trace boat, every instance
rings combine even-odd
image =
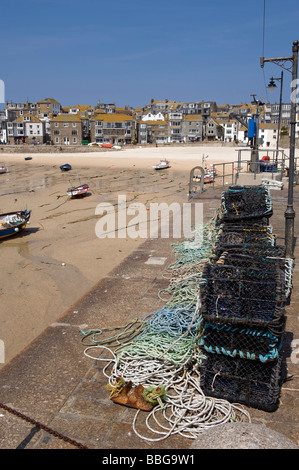
[[[72,198],[81,197],[86,195],[90,189],[88,185],[87,184],[83,184],[76,187],[72,187],[67,190],[67,195],[71,196]]]
[[[0,174],[8,173],[6,172],[9,170],[6,170],[8,169],[3,166],[0,166]]]
[[[60,169],[63,171],[68,171],[72,169],[72,168],[70,164],[64,164],[60,166]]]
[[[28,156],[28,157],[23,158],[26,160],[32,160],[32,157]]]
[[[169,164],[170,162],[166,160],[160,160],[160,164],[159,162],[158,164],[153,166],[154,169],[157,170],[163,170],[169,168],[170,168],[170,164]]]
[[[0,239],[12,236],[17,234],[24,230],[30,218],[31,212],[32,211],[24,210],[22,211],[12,212],[0,214]]]
[[[99,145],[103,148],[111,148],[114,146],[112,144],[108,143],[102,143]]]
[[[217,170],[209,169],[205,172],[204,177],[204,184],[208,183],[212,183],[215,179],[217,172]],[[198,174],[193,176],[193,182],[199,183],[201,180],[201,175]]]

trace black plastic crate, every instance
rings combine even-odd
[[[220,355],[207,355],[207,357],[201,361],[200,368],[200,383],[202,391],[205,395],[227,400],[230,402],[243,404],[249,407],[260,409],[269,412],[273,412],[278,408],[281,388],[284,378],[282,375],[282,355],[274,362],[263,363],[239,358],[232,358]]]
[[[219,354],[232,357],[238,357],[245,359],[261,361],[263,363],[276,360],[279,356],[285,325],[285,318],[281,319],[280,334],[276,334],[265,329],[249,328],[245,326],[231,325],[220,323],[204,322],[201,331],[201,335],[200,346],[206,351],[213,354]]]

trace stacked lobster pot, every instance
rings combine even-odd
[[[255,186],[231,186],[222,195],[221,211],[218,219],[219,229],[214,251],[215,256],[205,265],[200,288],[202,311],[201,345],[206,356],[200,364],[202,390],[206,395],[213,396],[267,411],[274,411],[278,406],[282,381],[282,347],[285,328],[285,305],[291,293],[292,260],[286,259],[284,247],[277,245],[269,221],[272,214],[272,204],[268,187],[261,185]]]

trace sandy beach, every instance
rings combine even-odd
[[[0,154],[0,164],[8,167],[8,173],[0,175],[0,213],[23,209],[26,205],[32,212],[30,223],[24,232],[14,237],[1,241],[0,338],[5,344],[5,365],[9,362],[49,326],[59,320],[63,313],[143,242],[143,238],[97,238],[95,228],[100,216],[95,213],[98,203],[110,203],[116,207],[119,195],[125,195],[128,205],[134,202],[148,205],[152,202],[188,202],[188,186],[190,170],[197,165],[202,165],[202,157],[207,155],[206,164],[237,161],[237,148],[195,147],[144,148],[124,149],[120,151],[57,154],[35,153],[29,161],[24,161],[24,154]],[[90,193],[82,199],[72,199],[66,195],[67,188],[86,182],[90,187]],[[171,169],[156,173],[151,167],[161,159],[170,159]],[[72,171],[62,172],[58,167],[65,163],[71,163]]]

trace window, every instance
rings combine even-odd
[[[72,135],[77,135],[77,130],[72,130]]]
[[[74,121],[72,125],[74,127],[76,127],[76,123]]]
[[[73,143],[77,143],[77,138],[73,138]]]
[[[59,125],[59,123],[57,122],[55,122],[55,127],[58,127]]]
[[[59,138],[56,137],[55,140],[56,143],[59,143]]]
[[[64,127],[68,127],[70,125],[68,123],[64,123]]]
[[[59,133],[59,130],[54,130],[54,135],[59,135],[60,131]]]

